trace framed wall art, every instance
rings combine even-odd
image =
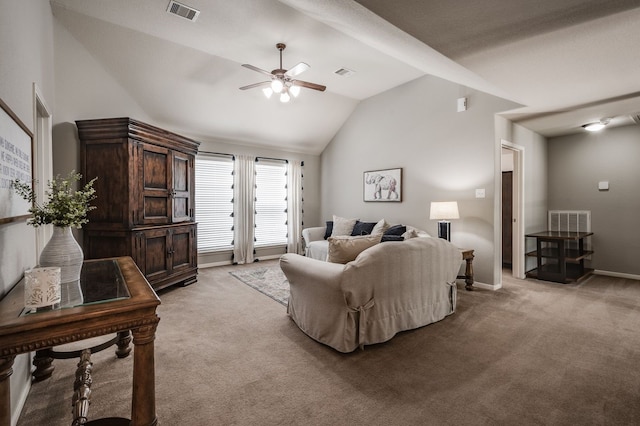
[[[30,215],[28,211],[31,206],[29,201],[25,200],[16,193],[11,184],[13,180],[18,179],[24,182],[32,183],[33,136],[31,132],[4,102],[0,98],[0,224],[27,219]]]
[[[363,179],[363,193],[365,202],[373,201],[378,202],[402,202],[402,168],[395,168],[393,169],[387,169],[371,171],[365,171]]]

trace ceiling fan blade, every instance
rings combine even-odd
[[[310,66],[303,62],[301,62],[296,65],[287,71],[284,75],[287,77],[295,77],[295,76],[300,74],[310,68]]]
[[[253,70],[257,72],[271,76],[272,76],[272,73],[269,72],[254,66],[249,64],[242,64],[243,67]]]
[[[241,90],[245,90],[258,87],[267,87],[271,85],[271,81],[264,81],[266,82],[261,82],[252,84],[238,88]]]
[[[326,86],[321,85],[304,81],[300,80],[293,80],[293,85],[304,87],[320,91],[325,91],[326,87]]]

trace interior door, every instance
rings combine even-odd
[[[502,172],[502,261],[503,267],[511,269],[512,265],[512,261],[513,245],[512,246],[513,236],[512,232],[513,226],[513,172],[509,171],[507,172]]]

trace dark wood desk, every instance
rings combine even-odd
[[[115,262],[120,271],[129,296],[112,298],[106,301],[25,315],[23,313],[23,280],[0,301],[0,426],[11,425],[10,400],[10,386],[9,377],[12,373],[12,365],[16,355],[95,337],[130,330],[133,336],[134,351],[133,384],[130,426],[156,426],[154,345],[155,333],[159,318],[155,312],[160,300],[130,257],[84,261],[86,265],[96,262]]]
[[[536,250],[525,254],[537,258],[537,268],[526,273],[527,277],[556,282],[567,283],[574,281],[578,281],[592,273],[593,269],[585,268],[585,259],[594,252],[585,249],[584,239],[592,235],[592,232],[549,231],[545,231],[525,235],[536,240]]]

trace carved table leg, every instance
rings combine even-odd
[[[50,349],[48,348],[46,349],[36,351],[33,361],[33,364],[36,368],[32,375],[34,380],[34,381],[38,382],[50,378],[55,368],[52,364],[54,358],[51,356]]]
[[[468,290],[473,290],[474,279],[473,276],[473,260],[474,256],[473,254],[466,259],[465,280],[465,289]]]
[[[91,352],[88,348],[82,351],[80,360],[77,365],[76,376],[74,384],[74,393],[72,401],[73,413],[73,421],[72,426],[86,425],[88,421],[88,411],[90,403],[92,379],[91,374],[93,364],[90,360]]]
[[[126,330],[127,331],[118,332],[118,337],[116,354],[118,358],[125,358],[130,354],[131,350],[130,343],[132,339],[130,331]]]
[[[155,331],[158,322],[132,330],[134,347],[133,385],[132,402],[132,408],[131,426],[153,426],[157,424],[157,420],[155,408],[155,373],[154,350]]]
[[[13,371],[12,367],[15,356],[7,356],[9,357],[0,358],[0,425],[11,425],[11,406],[10,383],[9,377],[12,375]]]

